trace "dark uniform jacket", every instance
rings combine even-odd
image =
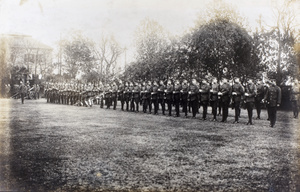
[[[210,97],[211,101],[217,101],[218,99],[218,93],[220,89],[219,84],[215,83],[216,84],[212,84],[210,92]]]
[[[152,89],[152,85],[146,85],[145,95],[147,99],[150,99],[151,97]]]
[[[165,86],[164,85],[160,85],[158,89],[158,99],[164,99],[164,94]]]
[[[244,94],[244,90],[243,86],[239,83],[234,83],[232,87],[232,93],[233,103],[234,102],[240,102],[241,100],[242,95]],[[233,94],[234,93],[236,93],[236,95]]]
[[[19,86],[19,93],[27,93],[27,87],[23,84]]]
[[[290,100],[293,101],[298,101],[299,99],[300,89],[299,91],[299,86],[295,86],[291,88],[290,93]]]
[[[180,92],[182,88],[180,84],[175,84],[174,87],[173,94],[173,98],[175,101],[179,101],[181,97],[180,94]]]
[[[228,103],[230,102],[230,98],[231,92],[232,91],[231,86],[230,84],[226,82],[227,83],[223,83],[220,88],[220,92],[222,93],[221,101],[224,102],[228,102]]]
[[[182,86],[181,93],[181,99],[183,100],[187,100],[188,99],[188,95],[189,87],[187,84],[183,84]]]
[[[200,100],[201,102],[205,102],[209,101],[209,99],[210,85],[207,83],[201,83],[200,92]]]
[[[189,89],[189,93],[190,101],[193,101],[198,99],[198,96],[199,90],[197,86],[195,84],[191,83]]]
[[[140,86],[136,85],[133,90],[133,98],[137,99],[140,98],[140,93],[141,89]]]
[[[173,89],[174,89],[172,84],[168,85],[167,86],[167,87],[165,91],[166,93],[166,99],[168,100],[172,100],[172,95]]]
[[[270,85],[272,86],[269,86],[267,90],[265,95],[264,100],[266,100],[268,105],[271,107],[274,107],[281,103],[281,90],[278,86],[274,85]]]
[[[245,94],[245,102],[254,102],[255,100],[255,96],[257,92],[256,85],[252,83],[253,84],[247,84],[245,89],[245,93],[249,94],[248,95],[247,97]]]
[[[119,100],[123,99],[124,95],[125,86],[122,84],[120,84],[118,88],[118,98]]]
[[[265,93],[265,88],[263,84],[260,84],[256,86],[257,88],[257,93],[255,99],[255,100],[260,102],[264,97]]]
[[[117,85],[113,85],[112,88],[111,93],[112,91],[112,98],[118,97],[117,96],[118,86]]]
[[[158,99],[158,89],[159,89],[158,85],[153,85],[151,95],[151,99],[155,100]]]

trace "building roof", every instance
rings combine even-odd
[[[27,48],[34,49],[44,49],[51,50],[53,49],[49,46],[33,38],[29,35],[19,34],[1,34],[1,38],[5,38],[7,39],[10,46],[13,47],[18,48],[16,47],[24,48],[29,47]]]

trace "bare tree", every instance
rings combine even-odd
[[[102,37],[100,43],[94,45],[94,50],[93,50],[96,57],[100,64],[100,68],[99,73],[103,76],[105,77],[101,79],[106,82],[108,78],[113,77],[115,74],[115,70],[118,58],[119,58],[122,53],[122,49],[119,44],[115,39],[113,35],[107,36],[102,35]]]

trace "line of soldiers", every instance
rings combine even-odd
[[[212,107],[213,121],[217,121],[217,108],[222,109],[222,118],[221,122],[227,122],[228,110],[231,103],[235,111],[235,119],[233,123],[239,123],[240,112],[243,104],[248,111],[248,120],[247,125],[253,125],[253,108],[256,107],[257,113],[257,119],[260,119],[261,107],[265,102],[268,110],[268,119],[272,128],[275,124],[277,107],[281,104],[281,89],[276,85],[275,80],[268,80],[265,85],[260,79],[255,85],[252,79],[249,79],[244,87],[238,78],[234,78],[232,82],[224,77],[219,84],[216,78],[212,79],[211,83],[205,78],[198,82],[194,78],[189,83],[186,79],[181,82],[178,80],[168,80],[166,85],[162,80],[158,82],[154,81],[142,82],[126,82],[124,83],[120,80],[118,84],[115,82],[104,86],[101,82],[97,85],[89,84],[47,84],[45,94],[48,102],[84,106],[92,106],[94,101],[99,104],[101,109],[105,105],[108,109],[112,107],[115,111],[118,99],[121,104],[121,110],[139,112],[141,106],[144,113],[149,113],[158,114],[159,106],[161,106],[162,114],[172,116],[172,108],[174,105],[175,111],[175,116],[180,116],[180,106],[186,118],[188,116],[188,112],[192,111],[192,118],[197,118],[195,117],[202,105],[202,120],[207,120],[207,110],[208,106]]]

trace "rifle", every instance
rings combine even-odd
[[[20,94],[18,93],[15,94],[9,98],[13,98],[17,96],[18,95]]]

